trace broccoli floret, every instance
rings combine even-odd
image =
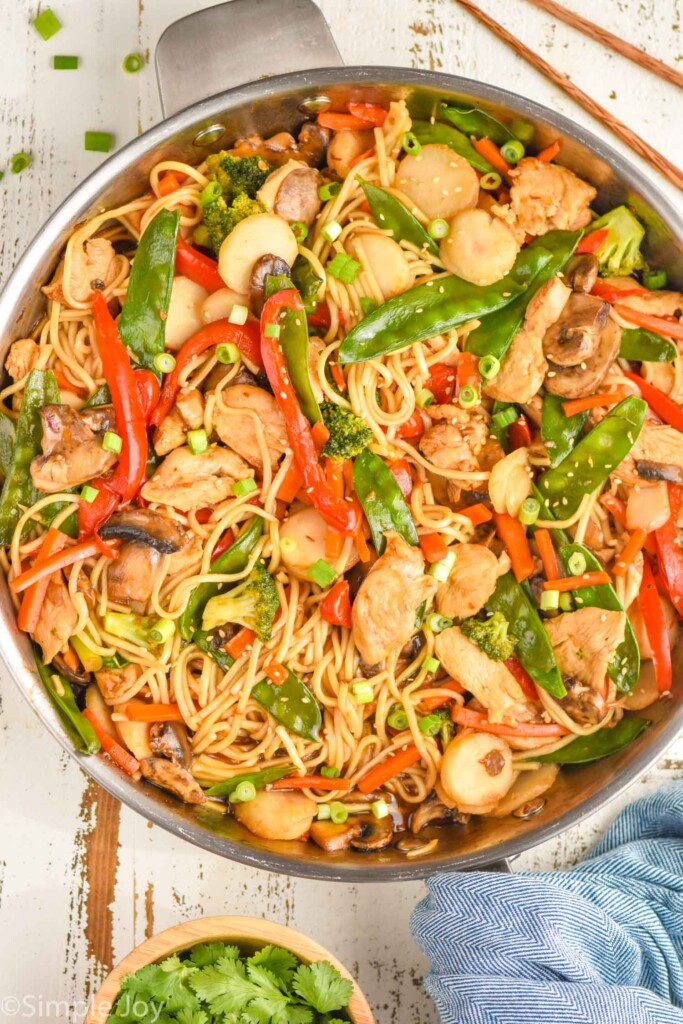
[[[217,254],[223,241],[236,225],[240,221],[253,214],[264,212],[265,208],[261,202],[250,198],[243,192],[228,206],[223,195],[202,200],[203,224],[207,231],[210,244]]]
[[[644,269],[646,265],[639,248],[645,233],[645,229],[627,207],[622,205],[610,211],[590,225],[590,232],[607,228],[610,233],[596,252],[600,273],[604,276],[628,276],[637,270]]]
[[[253,200],[273,168],[267,162],[258,156],[239,158],[224,151],[207,157],[207,173],[210,178],[221,185],[226,202],[230,205],[238,196],[245,194]]]
[[[350,411],[330,401],[324,401],[320,407],[324,424],[329,431],[330,435],[322,450],[322,454],[336,462],[356,457],[372,440],[372,431],[361,418]]]
[[[234,199],[229,208],[233,227],[242,220],[254,214],[265,212],[265,206],[259,201],[249,197],[247,194],[243,193]]]
[[[226,593],[215,596],[208,601],[203,613],[202,628],[206,631],[227,623],[237,623],[252,629],[260,641],[265,642],[271,639],[273,622],[279,606],[279,600],[276,583],[261,562],[257,562],[247,579]]]
[[[509,623],[499,611],[484,620],[474,617],[466,619],[459,625],[462,633],[470,639],[490,658],[496,660],[507,660],[514,652],[516,640],[508,635]]]

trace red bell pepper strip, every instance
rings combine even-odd
[[[326,594],[320,603],[321,617],[330,624],[341,626],[352,629],[352,609],[350,597],[350,586],[347,580],[339,580]]]
[[[294,454],[295,461],[303,478],[304,486],[317,510],[323,517],[329,526],[343,534],[354,534],[360,522],[358,510],[354,504],[337,495],[328,482],[319,460],[310,424],[301,410],[287,367],[278,338],[266,335],[266,330],[271,325],[279,328],[279,315],[282,308],[303,311],[303,305],[297,291],[292,288],[277,293],[266,301],[261,316],[261,351],[264,368],[285,421],[289,442]]]
[[[104,478],[100,477],[91,481],[91,486],[99,492],[93,502],[79,501],[78,516],[79,538],[82,539],[93,536],[102,524],[107,520],[120,504],[120,498],[110,487],[111,478]]]
[[[103,554],[114,559],[117,555],[117,550],[104,543],[97,535],[92,539],[72,546],[65,550],[55,552],[16,577],[10,581],[10,587],[14,593],[21,593],[33,585],[50,576],[56,571],[68,568],[76,562],[94,556]]]
[[[175,367],[164,379],[158,404],[151,417],[150,423],[156,427],[163,421],[173,407],[180,385],[181,379],[192,362],[213,346],[221,344],[234,344],[249,361],[258,367],[262,366],[259,344],[258,324],[254,321],[248,321],[243,325],[232,324],[225,318],[209,324],[201,329],[186,342],[177,354]]]
[[[683,322],[672,319],[667,319],[633,309],[625,305],[615,304],[614,308],[616,313],[624,319],[668,339],[673,338],[683,341]]]
[[[395,436],[402,439],[413,439],[422,435],[425,430],[425,425],[419,408],[416,407],[408,420],[400,424],[396,429]]]
[[[597,280],[590,293],[612,304],[619,303],[623,298],[628,296],[647,297],[651,294],[648,290],[641,287],[637,287],[625,289],[620,289],[608,284],[601,280]]]
[[[536,686],[532,677],[527,672],[517,658],[514,655],[505,661],[506,666],[519,685],[526,697],[532,700],[538,700],[538,694]]]
[[[435,400],[438,404],[445,404],[451,401],[453,394],[457,375],[455,367],[444,364],[438,363],[431,366],[428,380],[427,381],[426,388],[434,394]]]
[[[672,673],[671,652],[665,615],[657,589],[654,576],[648,559],[644,558],[643,575],[637,600],[652,653],[656,680],[659,692],[667,692],[671,689]]]
[[[182,237],[178,234],[175,266],[177,272],[203,287],[211,293],[226,287],[225,283],[219,274],[217,262],[209,257],[203,254],[187,243]]]
[[[683,617],[683,551],[679,542],[677,525],[681,502],[681,488],[672,484],[668,484],[668,491],[671,514],[669,520],[661,527],[655,531],[659,571],[668,591],[671,600],[679,614]]]
[[[17,618],[17,625],[22,631],[33,633],[38,623],[41,609],[50,581],[50,575],[46,575],[29,587],[24,594]],[[33,563],[33,567],[44,565],[48,558],[54,554],[61,551],[67,540],[67,536],[56,528],[50,528],[44,536],[41,546]]]
[[[316,789],[323,791],[349,791],[351,787],[350,780],[343,778],[329,778],[325,776],[317,775],[312,775],[308,776],[291,776],[277,780],[269,785],[269,790],[280,790],[309,788]]]
[[[159,382],[156,375],[150,370],[140,368],[135,370],[135,380],[137,387],[143,415],[145,422],[149,421],[151,414],[158,402],[160,394],[160,389]]]
[[[527,420],[525,416],[521,415],[508,427],[508,438],[510,446],[513,451],[523,447],[528,447],[531,443],[531,431]]]
[[[413,486],[413,482],[412,473],[408,462],[405,458],[400,458],[388,463],[388,467],[398,484],[404,497],[408,500],[412,492]]]
[[[583,236],[576,248],[576,254],[595,254],[600,247],[607,238],[609,234],[609,228],[604,228],[593,231]]]
[[[661,419],[683,433],[683,409],[674,401],[662,391],[639,376],[627,370],[623,370],[624,375],[637,384],[642,396],[655,414]]]

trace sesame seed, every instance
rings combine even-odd
[[[441,177],[437,176],[432,179],[432,180],[434,184],[440,183],[439,182]]]

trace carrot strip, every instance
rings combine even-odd
[[[666,338],[674,338],[678,340],[683,340],[683,322],[672,321],[636,310],[622,304],[617,303],[613,307],[616,313],[624,319]]]
[[[444,706],[450,702],[452,698],[435,696],[433,697],[425,697],[420,702],[420,709],[426,712],[430,712]],[[455,680],[448,680],[447,682],[438,682],[438,688],[450,690],[455,694],[462,695],[465,691],[462,685]]]
[[[618,524],[626,529],[626,505],[620,498],[608,493],[604,493],[599,499],[600,504],[610,513]]]
[[[647,532],[638,526],[632,532],[626,544],[616,559],[612,570],[615,577],[620,577],[625,576],[629,567],[643,547],[647,538]]]
[[[273,660],[268,663],[264,668],[264,671],[267,677],[276,685],[282,685],[287,679],[289,675],[287,668],[280,663]]]
[[[548,163],[555,159],[555,158],[559,153],[561,149],[561,143],[557,140],[539,152],[536,157],[540,161]]]
[[[427,561],[431,563],[435,563],[443,560],[447,557],[448,551],[448,547],[440,535],[436,533],[424,534],[419,537],[419,545]]]
[[[316,447],[320,451],[324,446],[330,436],[329,431],[323,422],[320,420],[315,423],[311,429],[311,434]]]
[[[181,181],[177,174],[173,171],[167,171],[164,175],[158,182],[158,191],[160,196],[166,196],[181,188]]]
[[[545,529],[536,529],[534,536],[547,580],[554,581],[561,577],[560,569],[552,539],[549,531]]]
[[[471,139],[474,147],[494,168],[506,181],[510,181],[510,165],[503,157],[498,147],[487,137],[480,139]]]
[[[328,111],[319,114],[317,120],[319,125],[334,131],[349,130],[357,130],[368,129],[372,125],[367,121],[363,120],[351,114]]]
[[[503,736],[520,737],[558,737],[568,734],[569,730],[555,723],[519,723],[514,726],[489,722],[487,715],[455,704],[451,711],[451,718],[455,723],[464,727]]]
[[[382,127],[388,115],[388,111],[377,104],[366,102],[360,102],[348,101],[347,108],[350,114],[355,117],[364,122],[366,126]]]
[[[570,417],[574,415],[594,408],[616,404],[621,401],[626,397],[627,393],[622,387],[614,391],[591,395],[576,399],[564,402],[562,407],[566,416]]]
[[[278,500],[282,500],[289,504],[296,496],[303,483],[303,480],[295,462],[291,463],[280,485],[276,496]]]
[[[104,543],[99,537],[77,544],[62,551],[57,551],[39,565],[35,564],[29,569],[13,579],[9,584],[14,593],[20,593],[46,577],[50,577],[56,571],[67,568],[78,561],[90,557],[104,554],[111,558],[116,557],[117,552]]]
[[[328,791],[349,791],[351,788],[350,780],[343,778],[330,778],[319,775],[310,775],[301,777],[293,776],[280,779],[270,784],[269,788],[273,790],[282,789],[295,789],[310,788]]]
[[[603,571],[589,571],[577,576],[572,576],[545,582],[543,585],[543,590],[556,590],[560,592],[567,592],[587,587],[601,585],[610,583],[610,578],[607,572]]]
[[[17,619],[17,625],[22,631],[33,633],[38,623],[40,613],[52,574],[43,577],[27,589],[22,600]],[[61,551],[67,539],[66,535],[57,529],[51,528],[45,535],[33,565],[34,568],[39,568],[53,554]]]
[[[124,713],[130,721],[143,722],[166,722],[183,721],[183,716],[177,703],[165,704],[145,704],[136,702],[126,706]]]
[[[420,760],[421,755],[416,746],[412,745],[388,758],[372,769],[357,783],[358,790],[364,794],[368,794],[379,788],[387,782],[407,769]]]
[[[341,463],[336,463],[328,458],[325,465],[325,475],[332,490],[340,499],[344,496],[344,480],[343,467]],[[344,535],[328,526],[325,537],[325,551],[327,559],[337,559],[341,554],[344,543]]]
[[[471,506],[457,510],[459,514],[463,515],[470,519],[475,527],[489,521],[493,518],[493,512],[484,503],[478,503]]]
[[[478,371],[478,358],[468,351],[459,353],[456,369],[456,378],[458,391],[468,384],[477,388],[480,386],[480,377]]]
[[[375,150],[374,146],[373,146],[352,159],[349,163],[349,167],[352,168],[368,157],[374,154]],[[363,203],[361,209],[367,206],[367,209],[363,212],[370,212],[369,204]]]
[[[347,390],[346,380],[341,367],[336,361],[329,362],[329,364],[332,377],[334,382],[343,393]]]
[[[125,748],[110,736],[101,726],[92,712],[87,707],[82,713],[95,732],[103,750],[114,762],[131,776],[137,775],[140,769],[140,764]]]
[[[246,652],[252,646],[255,639],[255,633],[247,627],[243,627],[225,646],[227,653],[236,660]]]
[[[361,524],[354,535],[354,543],[360,559],[364,564],[371,560],[371,553],[364,535],[362,526]]]
[[[58,368],[53,368],[52,372],[53,372],[57,381],[60,390],[66,390],[72,393],[79,395],[87,394],[87,389],[82,386],[76,385],[69,380],[63,371]]]
[[[497,534],[505,546],[511,561],[516,580],[520,583],[534,573],[534,563],[530,549],[525,527],[518,519],[506,513],[499,513],[493,512],[493,518]]]

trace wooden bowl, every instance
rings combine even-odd
[[[322,946],[306,936],[288,927],[258,918],[246,916],[215,916],[186,922],[168,929],[152,937],[130,952],[111,972],[93,999],[83,1024],[105,1024],[118,994],[123,977],[145,966],[199,943],[220,940],[240,946],[259,948],[268,944],[278,945],[289,950],[306,963],[326,959],[335,966],[343,976],[353,982],[354,990],[347,1009],[354,1024],[376,1024],[374,1016],[364,995],[343,964]]]

